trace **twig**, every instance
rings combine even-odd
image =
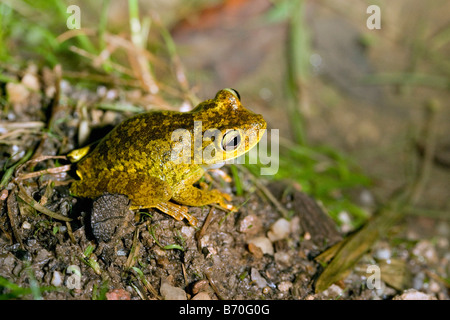
[[[38,177],[45,174],[56,174],[66,172],[71,170],[72,165],[68,164],[70,165],[66,165],[59,167],[46,169],[38,171],[25,174],[22,175],[14,179],[15,182],[18,182],[24,180],[33,178]]]
[[[130,252],[130,253],[125,264],[125,269],[128,269],[132,267],[136,261],[137,256],[139,252],[141,244],[139,241],[139,228],[136,228],[133,238],[132,246]]]
[[[23,187],[23,186],[19,185],[19,194],[18,192],[19,197],[29,205],[38,211],[39,211],[55,219],[61,220],[64,221],[72,221],[72,219],[54,212],[50,210],[36,202],[33,198],[29,196]]]
[[[219,291],[211,277],[211,274],[210,276],[209,272],[206,271],[204,272],[208,280],[210,285],[219,299],[222,300],[227,300]]]
[[[69,237],[70,238],[72,243],[75,244],[76,244],[76,240],[73,233],[70,222],[66,221],[65,223],[66,223],[67,230]]]
[[[7,200],[7,208],[8,216],[10,220],[11,227],[13,231],[14,236],[19,243],[22,249],[24,249],[24,246],[21,238],[17,230],[17,227],[15,223],[15,219],[18,215],[18,210],[17,201],[15,195],[16,186],[11,191]]]
[[[197,242],[198,250],[201,251],[201,240],[205,233],[212,219],[213,213],[213,208],[211,208],[205,220],[201,229],[197,234]]]

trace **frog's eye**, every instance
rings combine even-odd
[[[237,130],[231,130],[224,134],[221,145],[223,151],[230,151],[234,150],[240,145],[241,141],[241,136],[239,131]]]
[[[231,93],[240,101],[241,99],[240,95],[237,90],[231,88],[227,88],[223,90],[230,92]]]

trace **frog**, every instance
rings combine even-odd
[[[242,105],[239,93],[235,89],[226,88],[217,92],[214,98],[203,101],[190,111],[154,110],[136,115],[122,122],[101,139],[99,143],[76,163],[76,174],[80,178],[72,183],[69,191],[77,197],[96,198],[106,194],[117,194],[126,195],[130,200],[130,210],[155,208],[179,221],[185,219],[194,227],[198,227],[198,219],[188,213],[188,207],[202,206],[214,204],[226,210],[234,210],[230,195],[220,190],[194,186],[209,170],[218,168],[233,159],[243,155],[256,146],[267,128],[267,124],[262,115],[253,112]]]

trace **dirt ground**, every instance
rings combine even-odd
[[[286,299],[449,299],[450,245],[449,205],[450,173],[448,164],[449,126],[448,90],[391,86],[361,86],[357,80],[374,72],[405,68],[409,47],[398,40],[409,35],[418,16],[425,21],[445,21],[444,10],[434,6],[425,10],[419,1],[391,3],[385,15],[383,27],[376,36],[375,44],[367,48],[360,44],[361,34],[367,35],[364,3],[351,7],[325,2],[321,5],[308,1],[307,12],[314,52],[321,60],[307,84],[308,102],[303,111],[306,116],[308,136],[312,143],[327,144],[347,152],[375,182],[370,190],[355,190],[355,200],[370,212],[411,179],[411,137],[419,136],[423,121],[423,106],[432,98],[441,102],[438,124],[436,159],[419,205],[402,222],[378,241],[345,278],[320,293],[315,293],[315,282],[324,267],[313,258],[354,231],[346,222],[345,213],[337,223],[329,217],[322,205],[302,192],[300,187],[287,181],[278,182],[260,180],[258,185],[247,171],[240,171],[244,193],[238,197],[236,185],[211,172],[208,183],[230,194],[239,210],[230,214],[214,207],[190,208],[189,212],[199,220],[200,229],[196,230],[185,221],[177,221],[155,209],[132,214],[126,207],[126,201],[119,196],[109,196],[96,200],[73,198],[69,193],[69,182],[76,176],[72,170],[29,178],[27,173],[69,164],[65,159],[40,158],[14,174],[15,181],[6,185],[0,196],[0,277],[22,288],[42,288],[37,290],[20,291],[7,284],[0,285],[0,294],[7,298],[80,299]],[[173,26],[172,31],[184,66],[191,82],[196,84],[198,96],[203,99],[224,86],[238,88],[247,105],[265,117],[270,127],[280,129],[280,136],[290,137],[287,115],[279,109],[285,103],[283,61],[286,24],[281,23],[259,26],[257,17],[268,8],[268,1],[256,1],[258,5],[243,8],[245,19],[230,9],[211,25],[200,19],[191,19]],[[2,85],[2,89],[9,92],[10,108],[1,111],[0,135],[11,133],[8,144],[0,144],[0,166],[5,167],[24,156],[30,147],[37,144],[41,155],[53,156],[66,154],[78,146],[80,124],[87,118],[79,104],[90,106],[102,103],[132,103],[134,96],[101,86],[91,91],[62,80],[59,104],[53,104],[52,97],[58,86],[57,72],[31,64],[21,69],[8,71],[19,83]],[[131,114],[88,108],[90,124],[94,126],[90,139],[95,140]],[[384,273],[379,288],[368,288],[369,266],[383,266],[393,274]],[[73,220],[69,223],[48,216],[29,206],[30,198],[39,205]],[[49,118],[54,134],[40,135]],[[407,285],[396,288],[399,269]],[[342,12],[364,12],[350,20]],[[92,220],[94,210],[100,210],[99,217]],[[115,224],[103,224],[112,216]],[[221,42],[211,46],[211,41],[226,38]],[[118,6],[111,9],[112,14],[121,10]],[[232,176],[228,166],[224,171]]]

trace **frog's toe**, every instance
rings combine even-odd
[[[199,226],[198,225],[198,220],[193,216],[188,213],[188,208],[185,206],[178,205],[174,203],[170,202],[164,202],[157,204],[155,207],[179,221],[183,220],[185,217],[191,225],[195,227]]]
[[[214,193],[216,193],[218,201],[216,202],[220,205],[219,206],[227,210],[234,211],[232,210],[236,210],[236,206],[235,208],[232,204],[227,203],[226,201],[230,202],[232,199],[230,195],[226,193],[221,192],[217,190],[213,190]]]

